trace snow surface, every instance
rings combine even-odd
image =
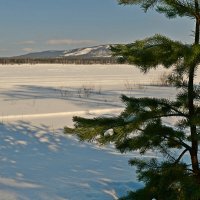
[[[128,65],[73,65],[39,64],[37,65],[6,65],[0,66],[0,106],[1,104],[0,116],[0,200],[75,200],[79,199],[84,200],[111,200],[126,194],[127,191],[141,187],[141,184],[137,182],[134,168],[128,166],[128,159],[140,156],[137,152],[129,154],[122,155],[111,146],[103,147],[96,146],[95,144],[81,143],[75,138],[67,136],[63,134],[63,128],[65,125],[72,126],[72,117],[74,115],[91,117],[100,115],[105,116],[116,115],[122,111],[124,106],[121,102],[119,97],[123,93],[129,96],[144,97],[142,96],[164,97],[173,99],[176,93],[176,89],[168,87],[162,87],[147,86],[145,85],[159,83],[159,78],[163,73],[162,67],[145,75],[141,74],[138,69]],[[199,73],[196,77],[196,82],[199,82]],[[149,153],[147,157],[157,156]]]
[[[104,46],[99,46],[93,47],[83,48],[71,50],[64,52],[64,56],[66,57],[71,56],[77,56],[90,55],[92,57],[111,57],[111,53],[108,52],[110,47],[110,45],[102,45]]]
[[[68,53],[63,56],[75,56],[84,55],[89,53],[94,49],[92,48],[86,48],[82,49],[76,52],[72,53]]]

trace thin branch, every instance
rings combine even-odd
[[[191,147],[180,139],[181,138],[176,138],[180,141],[178,141],[165,135],[164,138],[165,138],[174,142],[178,144],[183,146],[184,147],[189,151],[191,150]]]
[[[165,146],[164,148],[161,144],[160,146],[161,148],[164,154],[165,154],[170,158],[175,161],[177,160],[171,155],[170,156],[170,152],[169,154],[168,152],[165,148]]]
[[[179,163],[181,159],[188,150],[189,149],[185,149],[179,156],[175,162],[175,164],[178,164]]]
[[[163,117],[184,117],[182,115],[178,114],[164,114],[162,115],[152,116],[151,119],[155,119],[159,118],[159,119]]]
[[[192,172],[192,176],[194,174],[194,170],[190,169],[186,169],[191,172]]]
[[[178,116],[188,117],[188,115],[180,111],[172,106],[168,104],[163,102],[164,103],[160,103],[160,105],[163,105],[170,108],[172,110],[178,113],[180,115]]]

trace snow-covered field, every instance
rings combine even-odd
[[[134,169],[128,165],[128,160],[132,157],[139,155],[136,153],[122,155],[114,150],[112,147],[98,147],[93,144],[79,143],[76,138],[70,137],[63,134],[63,128],[65,125],[72,126],[72,116],[76,115],[81,116],[97,116],[105,114],[117,114],[123,110],[123,105],[120,101],[120,94],[125,94],[138,97],[145,96],[158,96],[170,98],[174,98],[176,92],[175,88],[163,87],[146,86],[146,84],[156,84],[160,82],[160,77],[164,73],[161,68],[144,75],[132,66],[124,65],[48,65],[39,65],[10,65],[0,66],[0,142],[0,200],[89,200],[109,200],[116,199],[118,196],[126,194],[126,191],[142,186],[136,180]],[[146,156],[154,156],[150,154]]]

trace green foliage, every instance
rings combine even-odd
[[[185,130],[190,126],[189,115],[185,102],[186,94],[182,93],[177,96],[177,101],[171,101],[166,99],[146,98],[130,98],[126,96],[122,96],[122,100],[126,106],[125,110],[117,117],[109,118],[99,118],[87,119],[79,117],[74,117],[75,128],[71,129],[65,126],[65,133],[70,134],[75,134],[81,141],[98,142],[101,146],[111,142],[115,144],[116,149],[123,153],[138,150],[141,154],[145,154],[149,150],[154,150],[161,153],[167,161],[162,163],[160,163],[154,159],[149,162],[134,160],[130,161],[130,165],[136,165],[138,169],[137,171],[139,180],[145,182],[146,187],[135,192],[131,192],[125,199],[152,199],[153,197],[158,199],[169,199],[173,200],[184,199],[192,194],[199,195],[199,188],[197,184],[190,190],[185,186],[194,183],[194,178],[185,164],[180,164],[180,162],[185,153],[190,151],[192,147],[188,144],[192,139],[187,135]],[[180,118],[176,129],[163,124],[162,118],[170,117],[175,116]],[[198,114],[193,122],[197,125],[199,124],[200,107],[197,107],[196,112]],[[178,149],[178,156],[174,157],[172,153],[174,149]],[[161,187],[154,187],[158,185]],[[175,175],[172,176],[173,172]],[[170,177],[173,178],[171,181]]]
[[[116,56],[121,63],[128,63],[133,65],[145,73],[151,69],[156,68],[161,65],[165,68],[171,68],[172,72],[168,77],[168,82],[173,86],[177,87],[178,91],[176,98],[172,100],[161,98],[130,98],[123,95],[121,98],[126,107],[124,111],[119,116],[110,118],[100,118],[88,119],[77,117],[73,118],[75,125],[73,129],[65,127],[65,134],[74,134],[82,141],[96,142],[102,145],[112,142],[119,151],[123,153],[126,152],[139,151],[140,154],[144,154],[149,150],[157,152],[160,158],[148,160],[130,160],[130,164],[137,167],[138,180],[145,183],[144,188],[131,192],[120,200],[151,200],[154,198],[157,200],[200,200],[200,171],[198,157],[198,144],[200,141],[200,85],[195,85],[194,80],[195,74],[200,62],[199,28],[200,24],[200,12],[197,0],[118,0],[119,4],[128,5],[139,5],[146,11],[151,8],[155,8],[159,13],[163,13],[170,18],[187,16],[196,20],[195,43],[190,45],[171,40],[165,36],[157,35],[125,45],[119,45],[111,47],[114,56]],[[176,117],[177,121],[173,127],[164,123],[164,119],[172,117]],[[187,157],[187,163],[184,163],[184,157]]]
[[[195,7],[195,1],[187,0],[118,0],[119,4],[126,5],[138,5],[146,12],[147,10],[155,7],[155,9],[157,12],[165,14],[167,18],[174,18],[178,16],[182,17],[186,16],[192,18],[196,18],[196,12],[200,13],[200,9]]]
[[[194,45],[187,45],[177,41],[173,41],[166,37],[159,35],[155,35],[155,36],[147,38],[143,40],[137,41],[131,44],[123,45],[119,45],[111,47],[114,56],[118,56],[121,62],[126,62],[130,64],[133,64],[139,67],[142,71],[146,72],[152,68],[155,68],[162,64],[166,68],[174,67],[176,71],[175,70],[175,74],[182,75],[188,72],[189,67],[192,64],[197,65],[200,61],[200,44]]]
[[[158,163],[157,160],[153,159],[148,162],[143,161],[135,159],[135,160],[130,161],[130,165],[131,164],[138,167],[139,179],[140,180],[145,182],[145,187],[135,192],[130,192],[127,197],[121,198],[119,200],[139,200],[143,199],[148,200],[156,199],[169,200],[198,200],[200,197],[200,190],[199,183],[195,182],[191,172],[187,168],[186,164],[182,163],[177,164],[166,162]]]
[[[182,118],[187,118],[187,113],[182,112],[182,107],[181,102],[174,101],[170,101],[165,99],[145,98],[130,98],[122,95],[122,100],[125,104],[126,108],[118,117],[108,118],[101,118],[87,119],[79,117],[74,117],[73,119],[75,123],[75,127],[76,128],[72,129],[65,127],[65,132],[67,133],[76,134],[80,140],[96,141],[100,144],[106,144],[110,142],[114,142],[117,148],[122,152],[140,150],[140,153],[144,153],[150,149],[156,149],[162,146],[166,146],[168,148],[181,148],[184,144],[184,147],[189,148],[188,145],[182,142],[187,139],[185,132],[180,130],[176,130],[163,124],[161,118],[164,117],[178,116]],[[112,134],[107,134],[106,131],[110,130],[112,128]],[[136,133],[135,135],[132,133]],[[181,121],[180,124],[181,127]]]

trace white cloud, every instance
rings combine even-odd
[[[97,42],[98,41],[88,40],[81,40],[65,39],[50,39],[52,40],[48,40],[46,43],[49,45],[82,45],[86,44],[84,45],[96,44]]]
[[[32,52],[34,50],[31,48],[23,48],[22,50],[26,52]]]

